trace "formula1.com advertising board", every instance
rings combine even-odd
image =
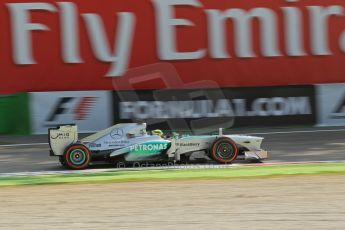
[[[311,125],[315,124],[315,109],[314,86],[284,86],[280,87],[264,87],[205,89],[165,90],[141,91],[117,91],[113,92],[114,114],[115,122],[145,122],[153,128],[160,128],[172,130],[191,130],[195,132],[206,132],[213,131],[220,127],[226,128],[246,126],[266,126],[307,125]]]

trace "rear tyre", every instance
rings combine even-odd
[[[73,144],[67,148],[63,156],[66,167],[67,167],[74,170],[80,170],[85,169],[89,166],[91,158],[91,154],[88,148],[85,146],[81,144]]]
[[[211,153],[211,157],[217,162],[223,164],[228,164],[233,162],[237,158],[238,154],[238,149],[235,143],[229,138],[225,137],[222,137],[218,139],[213,143],[210,153]]]

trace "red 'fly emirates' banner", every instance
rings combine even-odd
[[[204,85],[211,87],[278,85],[345,82],[345,2],[341,0],[312,0],[308,1],[288,0],[123,0],[27,1],[6,1],[0,0],[0,92],[66,90],[127,89],[133,88],[138,89],[181,88],[191,86],[196,82],[213,81],[214,84]]]

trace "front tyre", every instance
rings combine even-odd
[[[89,165],[91,158],[91,154],[88,148],[85,146],[81,144],[73,144],[66,149],[63,157],[66,167],[67,167],[74,170],[79,170],[86,169]]]
[[[228,164],[233,162],[237,158],[238,154],[238,149],[235,143],[229,138],[225,137],[221,137],[214,142],[211,149],[211,157],[217,162],[223,164]]]

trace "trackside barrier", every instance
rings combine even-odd
[[[213,132],[215,126],[226,128],[252,126],[280,126],[303,125],[334,126],[345,126],[345,83],[327,84],[296,86],[250,87],[211,89],[146,90],[132,90],[128,98],[128,91],[114,91],[111,98],[111,91],[103,91],[57,92],[8,95],[0,97],[0,134],[29,134],[31,125],[33,134],[45,133],[48,127],[64,123],[77,123],[81,132],[92,132],[109,126],[114,123],[127,122],[147,122],[150,129],[155,129],[184,131],[188,133],[194,132],[196,127],[207,124]],[[181,127],[182,119],[187,125]],[[234,126],[228,127],[222,124],[229,124]],[[30,95],[30,102],[30,113],[28,103]]]
[[[158,128],[168,130],[183,130],[196,133],[206,133],[216,130],[220,127],[228,129],[234,127],[257,126],[278,126],[301,125],[315,125],[316,121],[315,94],[313,85],[302,85],[300,86],[249,87],[206,89],[195,88],[197,89],[152,90],[122,91],[114,91],[113,96],[113,103],[115,123],[124,122],[146,122],[150,128],[154,129]]]
[[[30,134],[29,105],[28,106],[29,99],[29,95],[26,93],[20,93],[12,95],[4,95],[0,96],[0,134],[16,134],[21,135]]]
[[[30,93],[30,105],[31,115],[30,113],[32,132],[34,134],[47,134],[47,129],[63,124],[76,124],[78,127],[78,132],[86,133],[98,131],[112,125],[112,97],[110,91],[60,91],[58,92],[34,92]]]
[[[324,84],[316,85],[316,89],[317,111],[317,126],[345,126],[345,83],[338,83],[336,84]]]

